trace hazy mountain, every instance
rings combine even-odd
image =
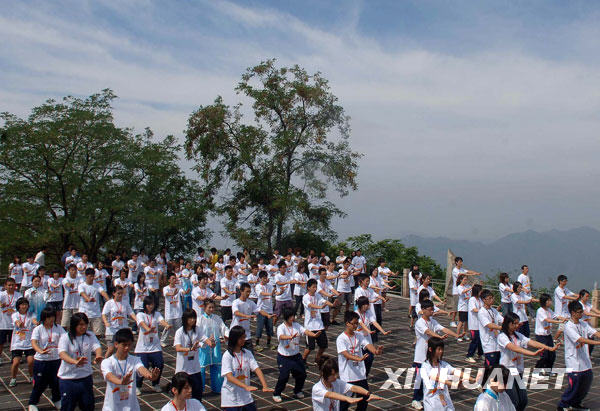
[[[545,232],[528,231],[510,234],[492,242],[486,243],[476,241],[456,240],[443,237],[431,238],[409,235],[402,239],[405,245],[418,247],[419,253],[431,256],[445,268],[446,262],[446,254],[448,247],[457,255],[463,257],[465,266],[489,274],[495,274],[500,271],[508,272],[513,280],[519,274],[521,265],[526,264],[530,267],[532,278],[536,285],[555,288],[557,274],[566,274],[569,278],[569,288],[575,292],[584,287],[591,290],[595,282],[600,280],[600,231],[587,227],[582,227],[565,231],[553,230]]]

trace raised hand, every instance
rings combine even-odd
[[[95,363],[99,365],[104,359],[104,357],[102,356],[98,356],[96,357],[95,358]]]
[[[132,371],[131,369],[121,380],[120,386],[121,385],[128,385],[132,380],[133,369]]]
[[[77,367],[81,367],[85,365],[87,362],[87,358],[85,357],[79,357],[76,362],[75,364]]]
[[[367,401],[375,400],[379,400],[383,399],[383,398],[374,394],[370,394],[370,395],[367,399]]]
[[[154,381],[158,379],[160,374],[160,369],[158,368],[153,368],[151,372],[152,376],[151,380]]]

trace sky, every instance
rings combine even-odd
[[[600,229],[600,40],[600,3],[591,1],[322,1],[107,1],[8,1],[0,16],[0,110],[23,116],[46,99],[72,95],[83,97],[109,87],[120,97],[115,104],[116,123],[140,130],[148,126],[160,137],[171,133],[181,139],[189,114],[201,105],[210,104],[218,94],[230,105],[241,100],[233,90],[246,68],[273,57],[282,65],[298,64],[311,72],[321,72],[351,119],[351,148],[365,154],[359,164],[358,190],[343,198],[330,198],[349,215],[333,222],[340,238],[370,232],[377,238],[396,238],[409,234],[478,240],[493,239],[509,233],[527,230],[566,229],[585,225]],[[223,227],[213,218],[209,225],[216,233]],[[182,166],[195,178],[188,162],[182,160]]]

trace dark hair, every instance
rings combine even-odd
[[[292,307],[284,307],[282,315],[284,320],[285,321],[286,321],[291,317],[296,315],[296,310]]]
[[[40,323],[44,323],[46,319],[54,317],[56,321],[56,311],[51,306],[47,306],[41,311],[40,316]]]
[[[249,289],[251,288],[249,284],[246,282],[242,282],[239,287],[240,292],[242,292],[247,289]]]
[[[124,329],[120,329],[115,333],[113,341],[114,344],[133,342],[134,338],[132,331],[130,328],[122,328]]]
[[[456,285],[458,286],[466,276],[463,274],[459,274],[457,277]]]
[[[490,290],[486,289],[484,289],[480,294],[480,299],[482,300],[490,296],[493,296],[492,292]]]
[[[141,285],[140,282],[143,276],[145,280],[145,273],[142,272],[137,275],[136,283],[139,285]]]
[[[16,280],[15,282],[14,278],[10,277],[8,277],[5,282],[5,284],[11,283],[11,282],[16,284]]]
[[[234,350],[240,338],[245,337],[246,334],[244,328],[238,325],[232,327],[229,333],[227,350],[233,357],[234,353]]]
[[[192,386],[189,375],[185,372],[181,371],[174,374],[171,381],[168,385],[168,391],[171,391],[171,389],[175,389],[179,393],[184,389],[186,385]]]
[[[94,275],[95,277],[95,270],[92,268],[88,268],[85,270],[85,274],[86,276],[90,275]]]
[[[570,314],[582,309],[582,307],[579,301],[571,301],[568,305],[568,310]]]
[[[317,284],[317,281],[313,278],[312,278],[307,281],[307,288],[313,287],[312,286]]]
[[[567,280],[567,276],[562,274],[558,276],[557,281],[558,282],[560,283],[562,281]]]
[[[175,273],[171,272],[168,276],[168,280],[169,280],[173,277],[176,277],[177,279],[177,275]]]
[[[585,289],[581,289],[579,292],[579,299],[583,298],[586,294],[590,294],[590,292],[589,291]]]
[[[30,304],[27,298],[23,297],[19,297],[16,302],[15,307],[17,310],[18,312],[20,305],[25,304],[26,304],[29,308]]]
[[[154,298],[155,297],[147,295],[149,296],[145,296],[143,300],[143,312],[146,312],[146,306],[152,304],[154,307],[151,313],[153,315],[157,308],[155,302]]]
[[[71,342],[74,340],[77,334],[76,329],[79,324],[79,323],[83,321],[86,325],[89,325],[89,320],[86,314],[84,313],[79,312],[73,314],[70,320],[68,335]],[[90,334],[86,331],[87,332],[83,335],[88,335]]]
[[[500,372],[502,380],[500,381],[503,385],[507,383],[510,377],[510,373],[509,369],[502,365],[497,364],[492,366],[487,366],[484,371],[482,382],[482,388],[493,381],[498,381],[498,376],[494,371],[500,368]],[[493,379],[489,377],[497,377]]]
[[[499,277],[500,283],[504,284],[506,282],[504,281],[509,279],[509,275],[507,273],[503,272],[504,273],[500,273]]]
[[[510,336],[508,326],[513,323],[515,322],[519,322],[519,316],[515,313],[508,313],[504,316],[504,320],[502,324],[502,332],[508,336]]]
[[[198,319],[197,318],[197,314],[195,310],[191,309],[187,309],[183,312],[182,317],[182,325],[184,332],[187,330],[187,323],[190,318]],[[196,325],[195,325],[191,327],[194,332],[196,331]]]
[[[419,303],[421,303],[424,301],[429,300],[430,296],[430,294],[428,290],[427,289],[423,289],[419,292],[418,301],[419,299]]]
[[[433,308],[434,306],[433,302],[430,300],[424,300],[421,304],[421,310],[430,309],[428,308]]]
[[[278,264],[278,268],[286,267],[287,269],[287,263],[286,265],[285,261],[280,261]]]
[[[320,371],[321,377],[326,379],[330,376],[336,373],[339,373],[338,363],[336,359],[327,355],[322,355],[318,361],[317,360],[317,365]]]
[[[528,266],[526,265],[522,265],[521,268],[521,270],[525,270],[523,269],[528,268]]]
[[[267,272],[263,270],[258,273],[258,277],[262,279],[263,278],[269,277],[268,276]]]
[[[352,320],[357,319],[357,320],[360,318],[358,314],[356,312],[352,311],[346,311],[344,315],[344,323],[346,324],[351,322]]]
[[[513,292],[517,293],[518,288],[522,286],[522,285],[519,281],[515,281],[513,284],[512,289],[513,287]]]
[[[428,344],[426,356],[427,362],[428,360],[431,365],[431,361],[435,352],[439,347],[444,348],[444,342],[441,338],[435,337],[430,337],[428,341]]]
[[[364,281],[364,280],[369,279],[369,278],[370,277],[365,274],[360,274],[357,279],[359,284]]]
[[[365,305],[369,305],[370,303],[369,299],[365,296],[361,296],[356,300],[356,304],[359,309],[363,306]]]
[[[459,261],[463,261],[462,257],[455,257],[455,263],[456,265]]]
[[[323,273],[327,273],[327,272],[326,268],[322,267],[320,269],[319,267],[318,274],[321,275]]]
[[[478,298],[482,290],[482,285],[480,284],[474,284],[472,288],[471,296],[474,297]]]
[[[224,271],[232,270],[234,268],[230,265],[226,265],[224,268]]]
[[[546,293],[544,293],[540,295],[540,306],[543,308],[545,308],[548,301],[551,300],[552,297],[548,294]]]

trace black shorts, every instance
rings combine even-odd
[[[0,345],[3,345],[8,342],[10,344],[12,337],[13,330],[0,330]]]
[[[462,322],[468,322],[468,312],[463,311],[459,311],[459,321]]]
[[[325,330],[322,330],[321,334],[317,337],[312,337],[306,336],[306,340],[307,348],[310,350],[314,350],[316,347],[317,344],[320,349],[326,349],[328,346],[328,341],[327,337],[326,332]]]
[[[324,327],[328,328],[331,324],[330,317],[330,312],[325,312],[327,313],[321,313],[321,316]]]
[[[232,320],[232,306],[221,306],[221,316],[223,321]]]
[[[33,349],[28,349],[24,350],[13,350],[11,351],[12,359],[16,358],[20,358],[24,356],[27,357],[36,355],[35,354],[35,350]]]
[[[411,318],[416,319],[418,319],[418,315],[416,311],[416,307],[415,306],[411,306],[410,308],[410,312]]]
[[[57,301],[53,302],[47,302],[46,305],[54,309],[55,312],[60,312],[63,310],[62,305],[63,307],[63,301]]]

